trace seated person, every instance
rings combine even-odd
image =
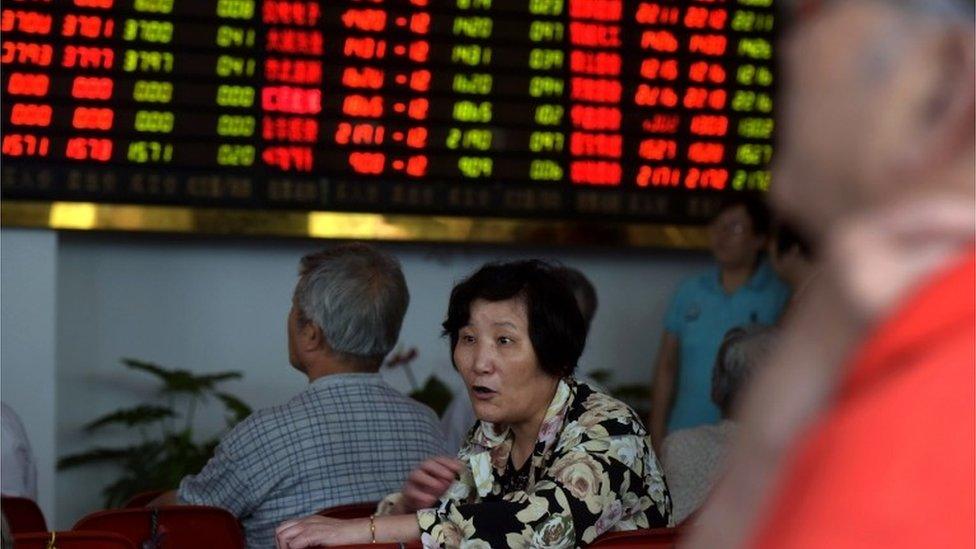
[[[453,288],[444,328],[451,341],[453,363],[466,383],[478,420],[455,459],[444,457],[429,460],[411,474],[401,493],[390,496],[380,506],[380,516],[363,519],[341,520],[317,516],[285,522],[276,530],[279,548],[420,540],[428,547],[457,547],[463,540],[469,547],[545,546],[566,547],[587,544],[605,532],[671,525],[670,497],[641,419],[627,405],[571,378],[585,343],[586,325],[572,295],[551,266],[537,260],[487,265]]]
[[[727,453],[732,439],[736,431],[736,425],[731,418],[738,398],[755,370],[766,358],[776,338],[773,328],[751,325],[744,328],[734,328],[727,333],[719,349],[712,375],[711,398],[721,411],[723,419],[718,423],[677,431],[669,435],[663,442],[662,459],[672,498],[674,522],[679,524],[698,510],[703,504],[723,472]]]
[[[433,411],[394,390],[383,381],[377,369],[397,341],[409,297],[403,274],[396,260],[364,244],[347,244],[303,257],[287,323],[289,360],[310,382],[305,390],[285,404],[254,413],[224,436],[210,461],[199,474],[184,477],[177,491],[164,494],[153,505],[180,503],[219,506],[235,514],[243,523],[248,547],[266,549],[274,544],[274,528],[284,520],[332,506],[378,500],[402,484],[416,464],[443,452],[443,437]]]

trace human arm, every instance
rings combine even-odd
[[[282,523],[276,530],[276,549],[301,549],[309,547],[360,544],[366,544],[374,542],[407,542],[419,539],[421,535],[416,514],[403,514],[373,518],[372,528],[368,518],[343,520],[315,515]]]
[[[652,444],[656,453],[660,453],[661,445],[666,434],[666,426],[673,400],[675,383],[678,368],[679,348],[679,340],[677,336],[669,331],[664,331],[655,362],[655,370],[651,390],[651,410],[648,423]]]

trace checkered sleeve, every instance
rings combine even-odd
[[[179,485],[178,494],[180,500],[186,504],[214,506],[224,508],[240,518],[250,513],[260,501],[249,479],[249,465],[236,458],[229,448],[236,446],[233,438],[243,436],[242,430],[235,429],[226,436],[217,447],[214,454],[199,474],[186,476]]]

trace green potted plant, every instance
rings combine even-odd
[[[116,463],[122,470],[122,476],[103,490],[106,508],[119,507],[134,495],[143,492],[175,488],[184,475],[199,472],[210,458],[219,440],[219,436],[196,443],[193,436],[193,421],[198,405],[211,399],[217,399],[225,409],[228,430],[249,415],[252,409],[238,398],[217,388],[220,383],[242,377],[241,373],[232,371],[201,375],[194,374],[188,370],[164,368],[155,364],[134,359],[124,358],[120,361],[127,368],[152,375],[161,383],[158,395],[161,402],[157,404],[144,404],[111,412],[88,423],[84,428],[88,432],[100,431],[113,426],[124,426],[138,433],[139,441],[131,445],[122,447],[97,447],[87,451],[62,457],[57,464],[60,470],[97,463]]]

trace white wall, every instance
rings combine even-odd
[[[57,235],[53,232],[5,229],[0,232],[0,398],[15,410],[22,420],[35,456],[38,473],[38,502],[49,521],[56,519],[55,509],[56,401],[55,395],[56,343]]]
[[[242,240],[61,233],[57,253],[57,455],[126,440],[123,432],[86,436],[79,427],[99,415],[152,397],[150,377],[124,371],[117,359],[128,356],[198,371],[241,370],[246,377],[225,386],[256,408],[283,402],[303,387],[304,379],[287,365],[285,324],[299,256],[326,244],[321,242],[289,240]],[[402,344],[420,348],[414,371],[421,382],[432,372],[453,383],[457,378],[450,365],[446,342],[438,337],[451,285],[487,260],[533,257],[551,257],[582,270],[594,281],[601,302],[581,364],[584,370],[602,368],[615,369],[615,382],[648,381],[661,327],[661,317],[669,295],[680,279],[705,265],[706,259],[700,254],[624,250],[608,251],[393,244],[382,246],[401,260],[411,293],[411,302],[401,335]],[[115,473],[108,467],[60,472],[57,477],[57,526],[70,527],[76,519],[100,505],[99,490]],[[222,419],[204,411],[198,429],[208,435],[219,429]],[[392,385],[407,391],[408,384],[401,371],[386,374]]]

